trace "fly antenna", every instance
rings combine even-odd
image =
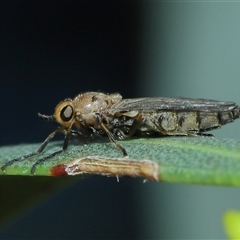
[[[45,121],[53,121],[54,119],[53,115],[46,115],[39,113],[38,112],[38,116]]]

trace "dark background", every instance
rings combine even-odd
[[[56,128],[56,124],[43,122],[37,117],[37,113],[52,114],[57,103],[68,97],[73,97],[82,92],[89,91],[119,92],[126,97],[134,97],[135,75],[137,65],[138,33],[141,12],[138,4],[130,1],[0,1],[0,38],[1,48],[0,68],[1,130],[0,141],[1,145],[37,142],[43,141],[50,132]],[[132,203],[134,185],[138,184],[142,185],[142,181],[122,180],[118,184],[115,178],[94,177],[77,183],[60,194],[6,226],[0,232],[1,238],[47,238],[56,239],[77,238],[132,239],[137,237],[137,224]]]
[[[47,1],[1,1],[1,11],[1,93],[2,115],[0,124],[7,127],[2,129],[1,143],[6,144],[24,142],[41,141],[49,132],[46,126],[37,117],[37,112],[52,114],[57,103],[68,97],[74,98],[77,94],[87,91],[120,92],[126,97],[134,96],[135,75],[137,63],[138,37],[138,30],[140,19],[140,10],[137,4],[126,1]]]

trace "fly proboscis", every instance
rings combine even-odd
[[[122,99],[121,95],[117,93],[109,94],[98,92],[87,92],[78,95],[73,99],[66,99],[57,105],[53,115],[48,115],[38,114],[40,118],[49,121],[55,121],[61,126],[49,135],[41,145],[37,151],[8,161],[1,167],[2,171],[15,162],[21,161],[35,156],[41,153],[56,133],[60,132],[65,136],[62,149],[53,153],[46,157],[40,159],[34,163],[31,169],[31,174],[35,173],[36,166],[67,149],[70,136],[75,136],[83,138],[89,138],[94,135],[107,136],[124,155],[127,156],[127,151],[116,141],[133,137],[146,137],[177,136],[190,136],[203,135],[203,133],[222,126],[240,117],[240,109],[238,105],[232,102],[228,102],[203,99],[177,98],[162,98],[164,97],[149,98]]]

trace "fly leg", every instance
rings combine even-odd
[[[101,121],[100,124],[100,125],[103,130],[107,135],[111,142],[112,141],[116,146],[116,147],[120,149],[125,157],[129,155],[127,153],[126,151],[115,139],[113,135],[108,129]]]
[[[87,144],[89,139],[92,138],[92,134],[93,136],[92,132],[91,132],[87,129],[85,127],[81,126],[80,130],[71,130],[71,135],[75,137],[80,140],[83,140],[85,144]]]
[[[208,134],[200,132],[196,133],[197,136],[210,137],[214,137],[214,135],[212,134]]]
[[[195,137],[199,136],[208,137],[213,137],[215,136],[211,134],[207,134],[202,132],[193,131],[189,131],[185,133],[179,133],[181,134],[176,133],[175,135],[182,136],[189,136],[192,137],[190,136]]]
[[[105,124],[103,123],[101,118],[99,114],[96,114],[96,118],[97,118],[102,130],[106,133],[110,141],[114,143],[117,148],[121,150],[124,156],[127,157],[128,155],[125,149],[115,140],[114,136],[109,130]]]
[[[67,149],[69,139],[72,134],[73,131],[69,131],[65,136],[63,145],[61,150],[59,150],[47,156],[37,160],[32,166],[31,171],[30,171],[33,176],[35,173],[36,167],[43,162],[61,153]],[[50,140],[52,138],[51,136]],[[56,134],[56,131],[55,132]]]
[[[61,150],[59,150],[51,154],[36,161],[32,166],[30,171],[31,175],[34,175],[35,173],[36,167],[41,163],[49,159],[50,159],[55,156],[63,152],[62,148]]]
[[[134,135],[140,125],[141,125],[142,121],[142,114],[138,113],[135,117],[132,125],[129,132],[128,137],[130,137]]]
[[[82,132],[83,129],[81,127],[81,131],[72,130],[70,131],[64,131],[64,129],[60,130],[59,131],[65,134],[65,136],[63,144],[62,149],[55,152],[51,154],[36,161],[33,165],[30,172],[31,172],[32,175],[35,174],[35,170],[38,165],[45,161],[50,159],[59,154],[63,152],[67,149],[68,145],[69,139],[71,136],[79,137],[83,138],[83,136],[85,141],[87,137],[88,138],[91,137],[90,133],[86,131]]]
[[[16,162],[23,161],[27,159],[37,155],[41,153],[45,148],[51,139],[54,137],[57,132],[63,132],[63,130],[64,129],[60,128],[58,129],[53,132],[46,138],[37,151],[14,159],[7,161],[1,168],[2,171],[5,171],[6,168]]]
[[[33,165],[31,169],[31,173],[32,175],[35,174],[35,170],[37,166],[38,165],[45,161],[50,159],[55,156],[63,152],[67,149],[70,136],[75,136],[80,138],[84,137],[85,140],[88,137],[90,137],[89,134],[90,136],[89,132],[84,132],[84,135],[82,132],[74,130],[71,130],[65,134],[64,142],[61,150],[59,150],[51,154],[36,161]]]

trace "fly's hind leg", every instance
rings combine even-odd
[[[199,136],[208,137],[214,137],[214,135],[212,134],[208,134],[200,132],[196,134]]]
[[[138,113],[134,118],[133,122],[131,126],[123,126],[113,129],[113,133],[119,138],[117,139],[123,140],[131,138],[135,134],[142,122],[142,114]]]
[[[130,137],[134,135],[141,124],[142,122],[142,114],[138,113],[135,117],[132,125],[129,132],[128,137]]]
[[[115,139],[113,135],[105,125],[106,124],[104,124],[99,120],[100,121],[100,125],[102,129],[107,135],[111,142],[112,141],[114,143],[117,148],[121,150],[124,156],[127,157],[128,155],[126,151]]]
[[[208,134],[201,132],[188,132],[188,134],[186,135],[191,136],[195,136],[210,137],[214,137],[214,135],[212,134]]]
[[[104,132],[108,137],[111,142],[113,142],[118,149],[121,150],[121,151],[125,157],[128,157],[128,155],[125,149],[125,148],[122,147],[116,140],[113,134],[103,122],[102,120],[103,120],[101,116],[98,114],[96,114],[96,118],[97,118],[99,123],[101,127],[101,130],[105,131]]]

